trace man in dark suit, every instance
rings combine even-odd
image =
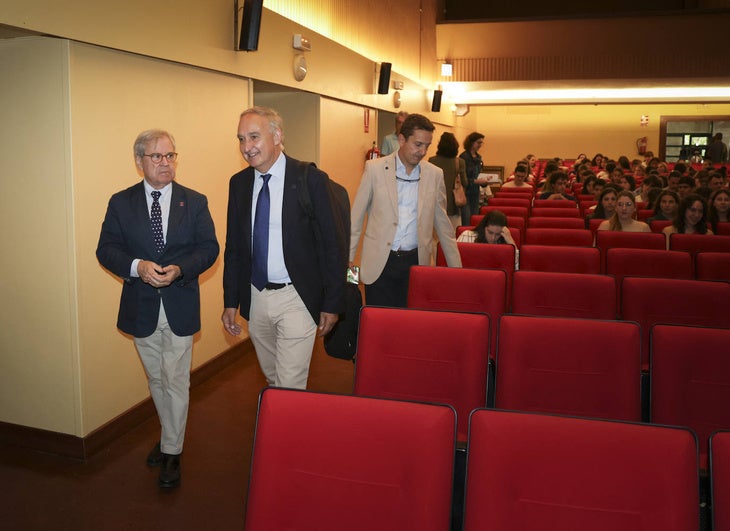
[[[347,264],[338,249],[333,211],[328,194],[327,175],[311,166],[307,179],[309,194],[321,235],[321,244],[317,244],[312,222],[299,203],[302,164],[283,154],[283,132],[281,117],[272,109],[254,107],[241,113],[238,130],[240,149],[249,167],[233,176],[230,181],[224,268],[224,308],[222,319],[226,331],[233,335],[241,334],[241,326],[236,321],[236,309],[248,322],[248,328],[260,365],[269,385],[296,388],[306,388],[315,335],[324,336],[331,330],[344,308],[344,289]]]
[[[117,326],[122,332],[132,335],[147,375],[151,395],[159,416],[161,427],[161,439],[146,458],[148,466],[160,466],[159,485],[163,487],[176,487],[180,482],[180,463],[189,402],[189,388],[193,335],[200,330],[200,299],[198,277],[214,263],[219,251],[213,223],[205,196],[174,182],[177,156],[173,137],[165,131],[149,130],[140,134],[134,144],[136,166],[144,176],[143,181],[111,197],[102,227],[96,254],[101,265],[123,280]]]

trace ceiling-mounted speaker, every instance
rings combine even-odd
[[[257,51],[258,45],[261,21],[262,14],[263,0],[237,0],[237,14],[242,5],[243,10],[241,27],[237,50],[250,51]]]
[[[389,90],[390,78],[392,63],[381,62],[377,94],[388,94]]]
[[[441,103],[443,92],[442,90],[434,90],[432,103],[431,107],[431,111],[434,112],[440,112],[441,107]]]

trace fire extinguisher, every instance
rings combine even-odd
[[[367,151],[366,156],[366,160],[371,160],[376,159],[380,157],[380,150],[377,148],[376,141],[373,141],[372,148]]]
[[[646,137],[642,137],[638,139],[637,139],[636,143],[638,152],[639,155],[643,155],[647,152],[648,138]]]

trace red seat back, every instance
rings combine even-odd
[[[541,271],[569,273],[580,273],[597,274],[601,273],[600,256],[599,250],[593,247],[579,247],[548,245],[523,245],[520,251],[520,269],[524,271]]]
[[[643,330],[642,348],[642,366],[647,368],[649,359],[649,332],[654,324],[682,324],[696,326],[730,328],[730,312],[723,311],[730,297],[730,284],[721,282],[633,277],[628,277],[623,280],[620,311],[621,319],[638,322]]]
[[[696,278],[699,280],[717,280],[730,281],[730,253],[716,252],[698,252],[695,257],[695,266]]]
[[[605,272],[606,258],[606,251],[610,248],[626,248],[645,249],[666,250],[666,237],[662,234],[650,233],[641,233],[605,230],[601,230],[595,232],[596,242],[596,247],[600,249],[602,257],[601,260]]]
[[[570,208],[554,207],[538,207],[533,205],[531,213],[532,216],[541,217],[571,217],[580,218],[580,213],[577,207]]]
[[[528,212],[531,207],[531,201],[529,197],[514,198],[497,197],[489,199],[488,206],[515,206],[527,208]]]
[[[484,206],[479,209],[479,214],[485,215],[494,210],[499,210],[507,216],[514,216],[518,217],[527,218],[529,214],[529,210],[525,207],[513,206]]]
[[[672,220],[654,220],[649,223],[652,232],[657,233],[663,233],[663,229],[668,226],[672,224]]]
[[[566,200],[561,200],[539,199],[534,199],[533,203],[533,207],[546,208],[559,208],[576,209],[577,205],[576,201]]]
[[[500,316],[505,313],[508,299],[507,286],[507,275],[505,271],[496,269],[479,269],[414,266],[410,268],[410,276],[408,292],[408,308],[451,311],[458,312],[481,312],[490,316],[491,320],[496,323]],[[495,325],[491,331],[490,354],[493,359],[496,352],[496,344],[497,330]]]
[[[685,326],[655,325],[651,331],[651,422],[691,427],[698,436],[700,452],[700,466],[707,469],[708,441],[711,433],[719,429],[730,429],[730,354],[728,350],[730,343],[730,330]]]
[[[513,280],[512,313],[539,316],[552,316],[557,317],[603,319],[610,320],[617,317],[616,285],[614,279],[606,275],[533,271],[516,271]]]
[[[685,252],[650,249],[628,248],[609,248],[606,252],[606,274],[615,277],[619,298],[623,279],[627,276],[684,279],[690,280],[694,278],[692,260],[690,254]]]
[[[530,228],[551,228],[574,229],[578,229],[582,230],[586,228],[583,219],[572,217],[565,218],[557,217],[539,217],[531,216],[527,221],[527,226]]]
[[[549,229],[531,228],[527,227],[525,234],[525,244],[534,245],[552,245],[582,247],[593,247],[593,237],[590,231],[583,229]]]
[[[581,530],[602,531],[685,530],[698,529],[699,484],[695,440],[689,430],[633,423],[613,422],[482,409],[471,416],[464,521],[464,530],[533,530],[550,531]]]
[[[266,388],[260,395],[246,506],[245,527],[246,531],[280,531],[304,528],[325,531],[387,529],[413,529],[444,530],[450,526],[451,498],[455,445],[454,438],[455,416],[451,407],[274,388]],[[282,500],[286,500],[286,510],[282,509]]]
[[[677,234],[670,234],[669,245],[670,250],[678,250],[690,252],[693,256],[700,252],[725,252],[730,253],[730,236],[691,234]]]
[[[721,431],[714,434],[710,440],[710,475],[711,479],[713,530],[718,531],[730,531],[730,431]]]
[[[467,437],[468,415],[475,408],[485,406],[490,327],[489,316],[481,314],[371,307],[365,306],[361,312],[356,363],[354,393],[359,395],[450,404],[457,412],[458,440],[465,441]]]

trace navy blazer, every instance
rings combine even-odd
[[[172,332],[180,336],[192,335],[200,330],[200,299],[198,277],[213,264],[220,250],[205,195],[173,182],[165,248],[161,256],[156,250],[150,223],[150,217],[143,182],[115,194],[111,197],[102,227],[96,253],[100,264],[124,281],[120,303],[117,325],[120,330],[135,337],[147,337],[154,332],[158,321],[160,300],[164,301],[165,310]],[[131,264],[135,258],[153,261],[162,266],[178,265],[183,275],[167,287],[157,289],[130,275]]]
[[[285,265],[294,286],[310,313],[315,323],[319,325],[320,311],[339,314],[344,310],[344,289],[347,265],[338,245],[326,174],[312,166],[306,176],[314,212],[323,237],[323,256],[319,256],[310,219],[300,206],[298,186],[303,167],[298,161],[287,156],[286,163],[282,215],[282,234]],[[240,313],[247,321],[250,317],[251,287],[251,274],[252,208],[255,173],[251,166],[234,175],[230,178],[226,241],[224,256],[224,308],[240,308]]]

